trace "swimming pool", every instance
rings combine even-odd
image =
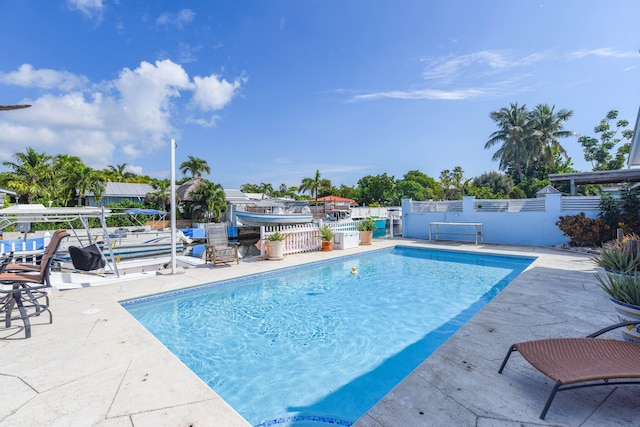
[[[396,247],[318,263],[122,302],[129,312],[237,411],[253,425],[349,425],[363,415],[532,262],[534,258],[475,254],[450,251]],[[350,274],[354,266],[358,274]]]

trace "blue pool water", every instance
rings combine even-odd
[[[390,249],[287,269],[124,302],[124,307],[226,401],[254,426],[287,425],[291,426],[350,425],[365,413],[532,262],[533,258],[472,254],[449,251],[397,247]],[[350,274],[354,266],[359,274]]]

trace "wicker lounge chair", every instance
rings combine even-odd
[[[225,224],[213,224],[206,227],[207,237],[207,244],[205,250],[205,262],[212,262],[214,265],[219,264],[223,264],[234,261],[238,264],[239,263],[238,250],[238,242],[229,242]]]
[[[514,351],[518,351],[526,361],[543,374],[553,380],[555,384],[539,418],[543,420],[557,392],[578,388],[601,385],[640,384],[640,375],[640,344],[614,339],[595,338],[605,333],[618,328],[639,325],[640,321],[635,321],[616,324],[600,330],[584,338],[565,338],[536,340],[519,343],[511,346],[498,372],[502,372],[510,356]]]

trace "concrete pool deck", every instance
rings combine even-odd
[[[424,241],[408,239],[375,239],[373,246],[287,256],[282,262],[249,260],[228,266],[196,266],[184,269],[184,274],[168,275],[144,274],[93,287],[52,292],[53,324],[46,323],[46,316],[32,319],[32,337],[26,340],[19,321],[8,329],[0,328],[0,388],[3,392],[0,407],[0,426],[246,426],[250,425],[129,315],[117,301],[271,270],[396,245],[402,245],[538,257],[534,263],[356,423],[358,427],[435,426],[618,426],[638,424],[640,388],[631,386],[594,387],[558,393],[544,421],[539,416],[553,384],[514,354],[502,375],[496,373],[510,345],[515,342],[546,337],[583,336],[615,322],[616,318],[605,294],[598,287],[593,275],[596,270],[588,255],[548,248]]]

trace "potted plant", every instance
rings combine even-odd
[[[358,224],[358,229],[360,236],[360,245],[372,245],[372,239],[373,231],[378,230],[375,224],[375,220],[372,218],[366,218],[361,220]]]
[[[637,240],[632,239],[627,241],[621,241],[600,250],[599,254],[594,257],[594,261],[599,266],[605,269],[604,275],[596,274],[599,286],[607,293],[621,322],[640,321],[640,273],[640,254]],[[640,326],[636,325],[622,330],[623,338],[640,344]]]
[[[285,241],[288,235],[276,231],[265,238],[267,257],[270,260],[280,260],[284,259],[284,255]]]
[[[320,225],[319,230],[322,244],[321,251],[331,251],[333,248],[333,243],[334,231],[329,225],[325,224],[321,226]]]

